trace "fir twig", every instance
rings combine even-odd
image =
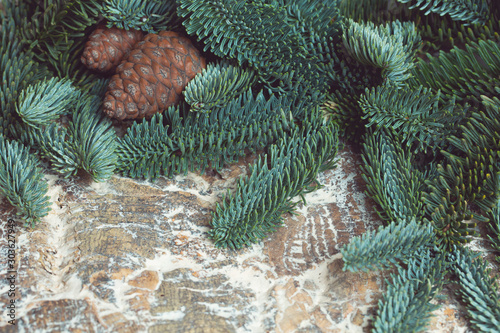
[[[25,224],[33,226],[43,217],[47,215],[50,209],[49,197],[46,195],[48,191],[48,186],[43,177],[42,171],[36,158],[29,153],[29,149],[14,141],[10,141],[0,134],[0,190],[10,203],[17,208],[18,214],[25,220]]]
[[[495,333],[500,331],[500,304],[498,294],[498,285],[494,277],[489,277],[490,271],[487,267],[487,263],[480,258],[468,249],[455,247],[449,254],[450,260],[453,264],[452,267],[453,271],[458,277],[458,282],[461,287],[459,291],[466,303],[467,310],[473,325],[478,331]]]
[[[436,240],[432,225],[419,223],[414,218],[408,222],[404,221],[392,222],[388,225],[379,227],[377,231],[368,231],[361,236],[357,236],[352,239],[349,244],[345,245],[341,250],[343,256],[344,264],[343,270],[356,271],[368,271],[372,269],[376,269],[387,268],[398,263],[398,260],[405,260],[412,256],[419,248],[432,246]]]
[[[423,331],[426,327],[432,312],[440,306],[430,302],[445,282],[445,278],[446,270],[449,265],[446,261],[446,256],[443,252],[435,253],[429,248],[424,247],[417,250],[407,264],[407,268],[398,267],[398,274],[391,274],[392,281],[388,283],[387,291],[379,301],[379,306],[374,323],[374,328],[373,332],[379,333],[398,332],[406,332],[410,333]]]
[[[59,118],[62,114],[67,113],[66,107],[74,101],[76,91],[70,80],[61,80],[57,78],[52,79],[42,81],[34,85],[31,85],[19,93],[19,100],[16,106],[16,111],[26,125],[36,128],[46,125]]]
[[[381,208],[376,210],[379,216],[386,222],[400,220],[409,220],[413,217],[419,218],[422,214],[422,206],[421,195],[425,186],[423,173],[415,168],[412,159],[412,155],[408,154],[401,148],[401,144],[392,136],[387,134],[383,131],[380,131],[376,134],[370,134],[363,145],[364,149],[362,157],[364,162],[362,168],[363,172],[362,176],[367,185],[367,192]]]
[[[302,195],[317,188],[312,185],[319,171],[324,169],[333,167],[332,159],[336,154],[338,142],[338,135],[336,127],[333,123],[323,123],[317,118],[304,122],[302,130],[297,130],[292,137],[286,136],[270,147],[268,155],[261,159],[251,167],[250,176],[243,177],[239,180],[238,187],[234,194],[229,193],[213,214],[210,224],[212,228],[209,232],[209,237],[213,239],[217,247],[227,247],[236,249],[256,243],[281,226],[283,222],[281,215],[293,211],[295,204],[289,200],[298,195]]]

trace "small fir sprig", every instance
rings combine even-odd
[[[363,145],[363,157],[362,176],[367,185],[367,191],[369,196],[379,205],[380,209],[376,209],[377,213],[383,220],[387,222],[399,220],[409,220],[413,217],[421,218],[422,212],[422,192],[425,187],[425,178],[423,173],[416,168],[411,154],[407,153],[401,146],[401,143],[393,136],[381,130],[377,133],[368,133],[367,137]]]
[[[34,128],[40,128],[49,124],[60,117],[63,114],[68,112],[67,106],[73,103],[76,96],[77,92],[71,81],[66,79],[61,80],[55,77],[48,80],[44,80],[29,86],[20,92],[16,106],[17,113],[25,124]]]
[[[407,221],[392,222],[386,226],[379,227],[378,230],[365,232],[362,236],[356,236],[346,245],[341,250],[343,258],[344,264],[343,270],[348,270],[353,272],[360,271],[367,271],[375,269],[389,268],[403,260],[408,260],[419,248],[432,246],[436,240],[432,225],[419,223],[414,219]]]
[[[388,287],[382,298],[379,300],[377,313],[373,324],[374,328],[372,332],[380,333],[393,332],[406,332],[410,333],[423,331],[427,327],[432,311],[436,310],[440,306],[430,303],[446,281],[445,277],[449,264],[446,260],[446,254],[442,252],[437,253],[429,247],[422,247],[415,252],[407,263],[406,268],[398,267],[397,274],[391,274],[392,281],[387,281]]]
[[[72,107],[72,119],[67,129],[56,124],[52,124],[43,131],[38,130],[33,134],[35,142],[40,146],[41,154],[44,158],[48,159],[53,169],[66,177],[74,175],[80,170],[86,171],[95,182],[104,181],[112,176],[117,161],[116,146],[116,134],[111,125],[111,121],[103,116],[98,110],[101,102],[99,97],[91,95],[82,95]]]
[[[360,106],[364,114],[363,119],[368,119],[367,127],[373,127],[375,132],[389,130],[398,137],[415,152],[424,151],[428,149],[442,149],[448,137],[456,132],[459,123],[465,116],[465,110],[455,107],[453,100],[445,105],[439,105],[441,91],[434,92],[421,86],[412,90],[407,87],[399,89],[393,85],[385,84],[366,91],[359,101]]]
[[[34,156],[30,154],[29,149],[16,141],[10,141],[2,135],[0,135],[0,191],[11,204],[17,208],[17,214],[22,216],[25,221],[25,225],[31,225],[32,227],[43,217],[47,215],[50,209],[49,197],[46,195],[48,191],[48,185],[43,176],[42,170],[39,166],[39,162]]]
[[[206,68],[187,84],[183,93],[185,100],[191,107],[191,111],[204,112],[209,112],[214,108],[221,108],[228,104],[231,100],[248,91],[256,81],[255,71],[252,69],[245,69],[226,61],[208,64]]]
[[[453,272],[458,276],[459,292],[466,304],[467,312],[475,329],[481,332],[490,332],[492,333],[500,331],[500,303],[498,293],[498,285],[495,278],[490,276],[491,270],[487,268],[487,263],[470,250],[462,247],[455,247],[449,254],[449,261],[453,263],[451,267]]]
[[[236,249],[258,242],[283,224],[282,215],[293,211],[295,204],[290,200],[294,197],[315,190],[318,186],[313,184],[319,171],[334,167],[333,157],[336,153],[338,145],[338,134],[336,126],[330,122],[321,122],[317,108],[316,115],[302,123],[302,129],[297,128],[293,135],[284,137],[270,147],[268,153],[255,164],[251,166],[250,175],[240,179],[235,193],[229,192],[213,213],[210,225],[209,237],[213,239],[216,247]]]
[[[107,21],[107,27],[116,26],[123,29],[133,29],[146,31],[150,33],[157,33],[160,31],[174,30],[179,23],[176,14],[177,5],[175,0],[167,0],[163,1],[157,0],[107,0],[103,1],[96,1],[100,13]]]
[[[406,22],[402,23],[397,20],[383,25],[375,26],[372,22],[362,23],[358,23],[350,19],[346,23],[343,36],[343,44],[349,55],[362,64],[381,69],[383,77],[394,84],[399,84],[410,77],[410,71],[414,66],[413,59],[415,55],[416,46],[420,43],[420,37],[415,28],[414,23]]]

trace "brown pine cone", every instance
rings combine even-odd
[[[144,35],[142,31],[132,29],[128,30],[122,29],[116,27],[108,28],[104,26],[100,26],[92,32],[85,46],[81,59],[82,63],[86,65],[90,69],[106,72],[113,70],[118,66],[123,59],[125,59],[136,44],[143,39]]]
[[[188,39],[175,32],[162,31],[157,34],[148,34],[143,41],[137,44],[125,61],[118,66],[116,73],[111,79],[105,96],[103,108],[105,113],[111,118],[124,119],[149,118],[156,113],[162,112],[168,107],[177,103],[180,99],[182,91],[189,81],[206,66],[206,62],[199,52]]]

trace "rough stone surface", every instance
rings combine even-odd
[[[360,158],[348,147],[339,154],[338,168],[319,174],[319,180],[325,187],[306,195],[306,203],[297,204],[297,215],[285,216],[286,224],[264,241],[249,248],[235,251],[217,249],[207,237],[211,213],[228,188],[233,188],[239,176],[245,174],[254,156],[249,156],[219,172],[208,172],[204,175],[193,173],[173,179],[161,178],[154,182],[135,180],[115,176],[105,183],[98,184],[85,179],[62,179],[48,174],[52,207],[51,214],[33,229],[26,229],[18,221],[16,235],[16,327],[9,325],[6,311],[0,318],[0,331],[11,332],[348,332],[368,332],[380,298],[385,288],[389,272],[354,273],[342,271],[343,263],[339,249],[353,237],[380,225],[371,200],[365,194],[359,168]],[[463,307],[454,296],[455,291],[446,286],[439,301],[442,306],[431,321],[429,332],[466,332],[468,327]],[[0,208],[0,243],[3,253],[0,259],[0,275],[7,276],[6,250],[7,240],[6,223],[9,218],[15,218],[15,211],[4,201]],[[8,296],[9,281],[0,279],[0,305],[4,310],[11,300]]]

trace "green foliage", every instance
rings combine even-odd
[[[407,221],[392,222],[386,226],[379,227],[377,231],[370,231],[366,232],[361,236],[354,237],[350,242],[341,249],[344,263],[343,270],[348,270],[353,272],[360,271],[368,271],[374,269],[388,268],[402,260],[408,260],[419,248],[432,246],[436,240],[432,225],[419,223],[414,219]]]
[[[392,136],[387,134],[380,130],[377,134],[370,133],[363,144],[364,149],[362,157],[364,162],[362,168],[363,174],[362,176],[367,185],[367,191],[369,195],[382,208],[376,210],[380,217],[387,222],[399,220],[409,220],[414,216],[419,218],[422,213],[422,206],[421,195],[424,188],[424,174],[416,168],[412,155],[405,152],[401,147],[400,142]]]
[[[40,65],[33,60],[32,54],[23,52],[23,46],[15,37],[15,28],[12,22],[2,22],[1,40],[0,49],[0,73],[2,73],[2,83],[0,86],[0,106],[1,112],[0,116],[2,125],[1,133],[7,134],[7,128],[13,121],[13,117],[19,93],[30,84],[44,78],[47,74],[45,67]]]
[[[465,117],[464,112],[454,106],[453,100],[444,106],[439,107],[440,91],[433,94],[430,89],[420,87],[412,89],[406,86],[401,89],[391,85],[382,85],[367,91],[361,98],[359,103],[364,114],[363,119],[368,119],[367,127],[373,126],[376,133],[387,128],[415,151],[425,151],[429,148],[434,149],[442,148],[447,138],[456,131],[457,124]]]
[[[338,135],[336,126],[330,122],[322,122],[316,110],[316,115],[302,123],[302,127],[295,130],[292,136],[284,136],[269,148],[269,152],[255,164],[251,166],[250,176],[240,178],[237,189],[233,195],[230,191],[221,204],[217,204],[216,210],[213,214],[210,224],[212,228],[209,232],[209,237],[213,239],[216,247],[236,249],[256,243],[283,224],[282,214],[292,212],[295,204],[290,201],[294,197],[314,190],[319,186],[313,184],[319,171],[334,167],[332,159],[336,154],[338,143]]]
[[[11,204],[17,208],[17,214],[22,216],[26,224],[33,226],[43,217],[47,215],[50,208],[49,197],[46,195],[48,191],[48,186],[44,179],[37,159],[29,153],[29,149],[15,141],[10,141],[0,134],[0,191]]]
[[[374,328],[372,332],[380,333],[393,332],[419,332],[425,330],[432,312],[440,306],[430,302],[441,288],[445,281],[445,275],[449,265],[446,261],[446,257],[444,253],[435,253],[428,248],[421,248],[416,251],[408,262],[405,269],[399,267],[396,275],[391,273],[392,281],[388,283],[387,291],[379,301],[379,308],[374,323]]]
[[[495,278],[490,276],[490,269],[487,268],[487,263],[485,262],[475,254],[466,248],[460,248],[456,247],[449,255],[449,260],[453,263],[452,268],[453,272],[458,276],[458,282],[460,286],[460,293],[466,304],[468,314],[475,329],[482,332],[490,332],[492,333],[500,331],[500,304],[497,292],[498,286]]]
[[[16,33],[23,42],[29,45],[30,51],[32,51],[37,60],[42,63],[50,63],[53,68],[58,68],[58,60],[70,51],[74,45],[81,45],[86,39],[85,30],[97,22],[98,11],[93,1],[73,0],[50,0],[52,1],[34,2],[32,3],[18,22],[16,29]],[[6,11],[14,11],[10,4]],[[18,4],[11,4],[15,7]]]
[[[20,92],[16,106],[17,113],[26,125],[38,128],[43,125],[47,125],[58,118],[63,114],[67,112],[66,107],[74,100],[76,93],[71,81],[65,79],[61,80],[57,78],[53,78],[49,80],[45,80],[33,85],[29,85],[27,88]]]
[[[94,96],[78,98],[73,108],[73,118],[67,129],[52,123],[45,131],[35,131],[35,139],[40,146],[42,156],[50,161],[52,168],[67,177],[74,175],[81,169],[87,172],[94,181],[100,182],[110,178],[114,171],[117,160],[116,147],[116,135],[111,126],[111,121],[99,113],[100,99]]]
[[[488,235],[489,240],[490,239],[492,247],[500,254],[500,199],[499,201],[498,199],[496,204],[491,211],[489,216],[490,222],[489,227],[492,233]],[[500,263],[500,256],[496,256],[496,260]]]
[[[355,1],[349,0],[341,0],[339,4],[339,10],[340,14],[357,22],[364,21],[378,22],[382,18],[387,15],[388,0],[359,0]]]
[[[467,103],[471,103],[475,105],[480,105],[481,101],[481,95],[491,96],[496,94],[495,89],[499,84],[500,68],[500,45],[493,41],[481,41],[469,44],[463,50],[456,47],[448,53],[441,51],[437,57],[428,55],[429,61],[420,60],[417,65],[411,72],[412,77],[407,81],[411,88],[417,88],[422,85],[436,91],[440,90],[442,93],[441,97],[445,101],[455,100],[463,104]]]
[[[255,82],[255,71],[249,69],[245,69],[227,62],[220,62],[215,64],[209,63],[205,69],[187,84],[183,93],[186,101],[191,107],[191,111],[205,112],[209,112],[214,108],[221,108],[228,104],[230,100],[234,99],[242,93],[248,91]]]
[[[423,11],[425,15],[432,13],[437,13],[441,15],[449,15],[453,20],[462,21],[464,25],[473,24],[483,24],[488,18],[489,13],[488,0],[409,0],[396,0],[399,2],[409,4],[411,9],[418,8]]]
[[[486,112],[473,113],[471,118],[466,124],[461,126],[460,136],[453,136],[449,138],[450,144],[458,150],[454,153],[442,151],[446,158],[445,163],[438,166],[439,177],[435,180],[428,180],[429,190],[424,196],[427,213],[442,241],[449,245],[467,241],[466,236],[474,232],[470,227],[475,225],[465,221],[472,219],[471,205],[477,205],[485,214],[495,205],[500,189],[499,177],[500,173],[498,162],[500,151],[500,102],[497,98],[492,100],[483,96]],[[475,219],[482,221],[487,221],[487,217],[476,214]]]
[[[486,41],[500,41],[500,19],[499,12],[493,12],[490,18],[484,24],[464,25],[459,21],[454,21],[448,16],[442,16],[435,14],[431,14],[423,17],[415,15],[414,19],[419,21],[417,27],[423,40],[421,53],[432,53],[436,51],[442,50],[446,52],[456,46],[460,48],[468,44],[477,43],[481,40]]]
[[[131,29],[142,30],[151,33],[156,33],[160,31],[165,31],[172,30],[177,26],[176,9],[176,4],[175,0],[166,0],[162,1],[158,0],[105,0],[97,4],[99,11],[108,22],[108,27],[115,26],[126,30]]]
[[[324,90],[325,87],[320,68],[321,64],[317,54],[311,54],[307,52],[310,39],[310,33],[323,30],[333,30],[330,26],[338,24],[334,21],[337,12],[335,2],[327,4],[320,1],[308,0],[302,0],[298,2],[283,2],[281,7],[279,1],[250,1],[222,0],[212,1],[178,0],[178,16],[186,18],[183,22],[188,34],[195,35],[206,44],[205,50],[209,49],[217,56],[225,58],[236,59],[241,66],[248,65],[254,68],[262,81],[267,83],[269,88],[283,91],[298,83],[308,86],[313,90]],[[298,15],[302,12],[309,12],[313,8],[319,8],[330,13],[329,21],[326,14],[319,14],[319,19],[313,22]],[[305,27],[306,31],[302,32]]]
[[[382,69],[382,74],[385,79],[395,84],[399,84],[410,77],[410,71],[414,66],[413,60],[415,53],[415,49],[420,41],[420,37],[416,31],[414,23],[396,21],[383,25],[375,26],[372,22],[362,23],[358,23],[349,18],[344,29],[343,42],[348,54],[360,63],[373,67]]]
[[[273,95],[267,100],[261,91],[256,97],[249,91],[235,99],[222,108],[215,108],[206,113],[187,113],[182,118],[180,109],[170,108],[164,111],[169,124],[164,124],[162,115],[157,115],[149,122],[144,120],[139,124],[134,124],[127,130],[127,134],[119,140],[118,153],[119,157],[117,169],[129,177],[157,178],[161,174],[171,177],[178,173],[184,173],[198,169],[202,171],[209,166],[218,170],[226,163],[232,163],[245,154],[247,149],[253,151],[263,148],[285,134],[291,124],[291,101],[284,97],[277,98]]]

